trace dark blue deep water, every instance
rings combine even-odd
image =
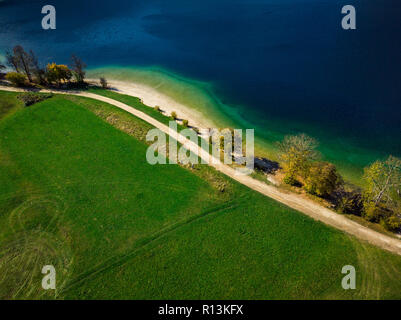
[[[373,151],[377,154],[401,154],[401,0],[346,0],[186,0],[152,1],[120,0],[106,1],[94,0],[44,1],[2,0],[0,4],[0,53],[17,43],[34,50],[44,60],[56,59],[60,62],[68,63],[71,51],[83,57],[91,67],[108,65],[159,66],[186,77],[214,83],[218,97],[228,104],[239,107],[241,116],[259,128],[264,127],[285,133],[303,131],[327,140],[339,139]],[[41,29],[41,7],[51,2],[57,8],[57,31],[45,31]],[[355,5],[357,12],[357,30],[344,31],[341,27],[341,7],[346,4]]]

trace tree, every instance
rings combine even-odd
[[[283,164],[286,172],[286,177],[287,181],[295,181],[297,175],[305,176],[313,160],[317,160],[320,154],[316,150],[318,143],[314,138],[312,138],[305,134],[300,134],[296,135],[288,135],[284,137],[283,141],[278,143],[279,153],[279,157]]]
[[[20,73],[14,72],[10,72],[6,74],[6,80],[10,81],[13,85],[18,86],[16,87],[22,86],[24,85],[26,80],[26,76]]]
[[[47,65],[46,77],[50,83],[56,82],[60,87],[61,81],[67,81],[71,79],[72,75],[72,73],[69,68],[65,65],[57,65],[56,63],[52,63]]]
[[[366,183],[366,189],[364,194],[365,202],[367,203],[373,203],[377,207],[382,201],[389,202],[395,200],[396,194],[398,194],[401,186],[401,159],[395,157],[390,155],[386,161],[376,161],[372,164],[364,169],[364,173],[363,178]]]
[[[31,49],[29,55],[30,57],[29,61],[31,65],[31,69],[33,74],[36,78],[38,83],[43,84],[45,81],[45,73],[46,73],[44,69],[40,67],[37,57],[35,55]]]
[[[13,53],[9,51],[6,52],[6,57],[7,65],[8,65],[12,68],[17,72],[19,72],[19,68],[17,60]]]
[[[177,119],[177,115],[175,111],[172,111],[171,113],[171,117],[174,121],[175,120]]]
[[[25,74],[30,82],[32,82],[31,71],[31,59],[30,55],[26,52],[25,51],[22,46],[18,45],[16,46],[15,46],[13,50],[14,54],[14,58],[13,59],[18,67],[18,69],[21,69]]]
[[[100,83],[103,89],[107,89],[108,85],[107,80],[103,77],[100,78]]]
[[[72,73],[76,80],[76,82],[82,84],[84,81],[86,73],[84,70],[86,68],[86,64],[79,58],[75,55],[74,54],[71,56],[72,64]]]
[[[329,196],[335,189],[341,185],[342,179],[338,172],[333,164],[326,162],[318,162],[311,165],[309,169],[307,177],[305,179],[305,183],[304,187],[309,193],[314,194],[318,196]]]
[[[34,75],[39,83],[44,82],[44,77],[45,71],[41,68],[39,66],[38,60],[32,50],[28,53],[24,50],[22,46],[18,45],[14,47],[12,52],[8,51],[6,52],[6,56],[7,64],[14,69],[17,73],[21,72],[25,74],[29,81],[32,82],[32,75]]]

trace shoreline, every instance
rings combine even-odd
[[[231,119],[225,112],[226,119],[222,120],[207,108],[196,103],[192,105],[177,101],[174,96],[170,95],[163,90],[158,89],[165,84],[160,84],[143,82],[139,79],[129,78],[122,80],[116,80],[115,76],[111,76],[105,72],[106,77],[109,87],[112,91],[141,99],[142,103],[152,108],[158,105],[165,116],[169,116],[173,110],[177,113],[178,122],[182,125],[182,119],[189,120],[189,126],[198,127],[202,133],[202,129],[235,127],[235,122],[238,126],[236,128],[244,127],[236,121],[235,116]],[[360,178],[362,171],[362,167],[355,167],[355,164],[345,161],[341,161],[329,157],[327,161],[333,162],[347,181],[357,186],[361,186],[361,182]],[[255,134],[255,155],[277,161],[276,150],[272,145],[272,141],[266,140],[261,134]],[[88,83],[100,86],[99,78],[95,78],[93,74],[87,79]],[[325,151],[322,158],[326,158],[327,154]],[[280,137],[275,137],[275,141],[279,141]],[[325,144],[325,147],[329,146],[328,150],[330,150],[330,145]],[[200,98],[196,94],[194,99]],[[361,149],[362,154],[367,151]],[[379,157],[372,157],[372,160]],[[258,128],[254,127],[255,131]]]
[[[180,123],[184,119],[188,120],[190,126],[194,126],[200,129],[204,129],[213,127],[218,128],[215,121],[207,117],[201,112],[183,104],[171,97],[158,91],[150,86],[140,83],[132,81],[111,80],[107,80],[109,89],[118,93],[127,95],[139,98],[146,105],[152,108],[159,106],[161,110],[166,116],[170,116],[171,112],[176,112]],[[91,84],[95,84],[100,86],[99,80],[90,78],[86,80]]]
[[[305,199],[294,193],[288,193],[281,190],[274,186],[268,185],[249,176],[238,174],[235,169],[224,164],[219,161],[215,163],[208,164],[217,170],[247,187],[298,211],[313,219],[340,230],[378,247],[396,254],[401,255],[401,240],[381,233],[358,223],[309,199]],[[74,95],[98,100],[115,106],[130,113],[139,118],[145,121],[169,135],[171,134],[169,127],[163,124],[146,114],[136,109],[116,100],[95,94],[82,91],[68,92],[62,91],[57,93]],[[210,153],[198,147],[198,145],[189,140],[183,135],[174,133],[173,137],[188,149],[204,159],[210,159]],[[24,92],[24,89],[4,87],[0,86],[0,90],[18,92]],[[50,90],[44,90],[44,92],[48,91],[53,92]]]
[[[285,122],[282,127],[286,130],[277,131],[272,127],[262,127],[258,124],[251,123],[249,119],[244,119],[241,115],[246,109],[237,109],[226,104],[213,94],[213,83],[206,83],[182,77],[178,77],[172,72],[154,67],[148,68],[142,68],[112,66],[101,68],[96,68],[89,71],[87,79],[99,85],[99,76],[105,76],[110,86],[116,88],[116,92],[140,98],[144,104],[153,107],[157,105],[164,111],[164,115],[170,116],[171,112],[175,111],[180,119],[185,119],[189,121],[189,125],[201,128],[255,128],[255,155],[277,161],[275,142],[282,140],[286,134],[291,134],[295,131]],[[323,159],[334,164],[345,179],[356,186],[362,186],[361,176],[366,165],[384,156],[380,151],[370,150],[338,137],[326,136],[304,130],[298,132],[305,132],[321,141],[320,149]],[[293,128],[298,128],[297,124],[293,124]]]

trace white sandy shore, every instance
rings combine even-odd
[[[120,93],[140,98],[145,105],[152,107],[159,106],[163,113],[168,116],[174,111],[176,112],[178,119],[185,119],[189,121],[189,125],[201,129],[214,128],[218,128],[212,119],[208,118],[201,112],[176,101],[172,98],[164,94],[149,86],[139,83],[124,81],[108,80],[108,84],[110,88],[115,90]],[[99,81],[95,79],[88,79],[88,82],[99,85]]]

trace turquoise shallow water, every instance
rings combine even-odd
[[[401,3],[397,0],[354,0],[346,2],[338,0],[213,0],[196,1],[116,0],[112,2],[88,0],[52,1],[57,10],[57,30],[45,31],[40,28],[40,10],[45,1],[5,0],[0,3],[0,53],[18,43],[35,51],[41,60],[68,63],[70,54],[75,53],[82,57],[91,68],[106,68],[110,76],[144,81],[219,120],[222,125],[255,128],[261,151],[274,158],[274,142],[289,133],[305,132],[318,138],[325,158],[336,163],[347,176],[356,182],[364,166],[375,159],[391,154],[401,155],[401,79],[400,75],[401,29]],[[357,30],[345,31],[341,28],[341,6],[352,3],[357,9]]]
[[[319,138],[320,144],[319,148],[324,159],[335,163],[346,177],[357,184],[364,165],[385,156],[384,152],[362,147],[356,140],[347,139],[340,135],[334,136],[322,131],[320,126],[313,127],[309,124],[297,122],[291,122],[287,119],[258,119],[258,111],[250,116],[251,109],[245,106],[229,105],[220,100],[212,83],[201,82],[183,77],[158,67],[129,67],[109,66],[92,69],[88,72],[89,77],[97,78],[101,76],[111,79],[145,84],[173,98],[177,101],[197,110],[201,110],[205,116],[210,118],[221,127],[254,128],[256,139],[256,153],[273,159],[277,159],[275,143],[283,138],[286,134],[302,132],[307,132],[314,136]]]

